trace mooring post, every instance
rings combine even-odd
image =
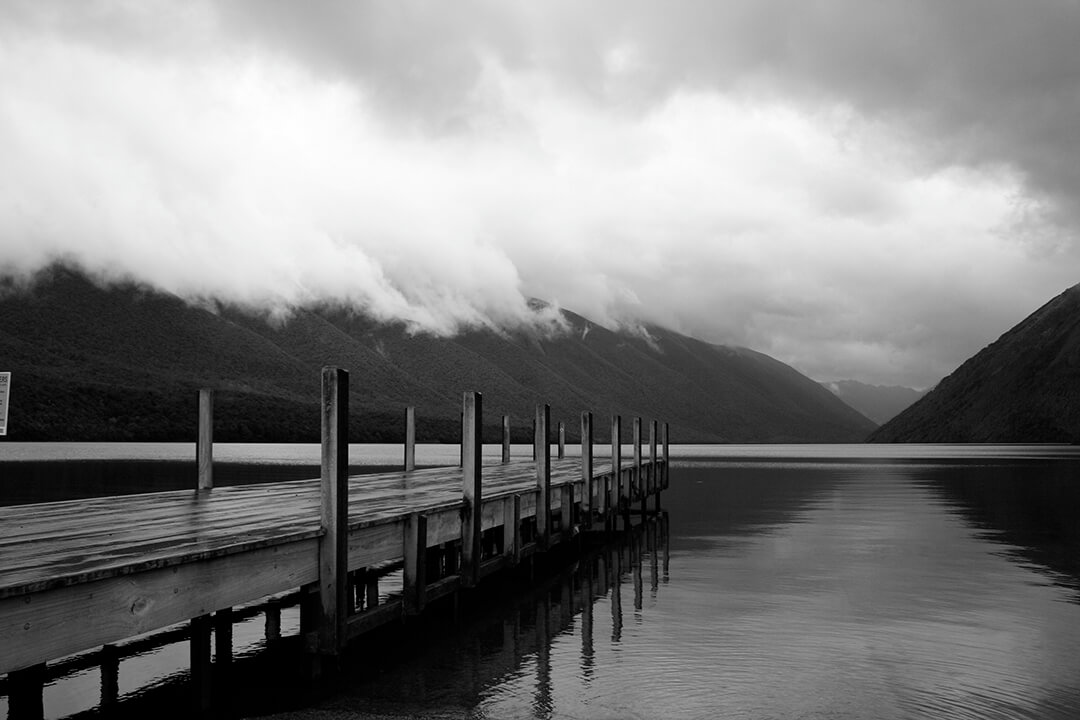
[[[663,478],[662,489],[667,489],[669,484],[669,472],[670,464],[668,423],[666,421],[662,427],[662,437],[663,457],[664,461],[662,474]]]
[[[506,464],[510,462],[510,415],[502,415],[502,463]]]
[[[225,608],[214,612],[215,664],[221,669],[232,662],[233,616],[233,608]]]
[[[348,371],[335,367],[324,367],[322,371],[322,403],[321,424],[322,446],[321,479],[321,522],[324,533],[319,542],[319,594],[320,610],[318,634],[318,652],[322,655],[336,656],[345,645],[348,604],[347,542],[348,526]]]
[[[281,636],[281,601],[275,598],[270,600],[267,604],[265,610],[265,639],[268,646],[273,643],[279,640]]]
[[[208,710],[212,703],[211,633],[212,629],[212,616],[208,614],[193,618],[190,622],[190,637],[189,641],[190,663],[190,675],[193,693],[193,701],[196,712],[202,713]]]
[[[557,459],[565,459],[565,426],[563,421],[558,421],[558,442]]]
[[[464,514],[462,522],[462,565],[461,572],[462,584],[466,587],[473,587],[479,583],[482,553],[481,546],[482,497],[481,476],[482,444],[482,395],[478,392],[466,392],[464,396],[463,427],[463,480]]]
[[[586,522],[586,529],[591,529],[593,518],[592,512],[593,508],[594,481],[593,476],[593,449],[592,412],[584,411],[581,415],[581,433],[580,437],[581,453],[581,471],[583,491],[582,495],[581,510]]]
[[[649,444],[649,494],[653,496],[655,503],[655,511],[659,512],[660,508],[659,501],[659,494],[660,486],[658,474],[659,468],[657,461],[658,422],[655,419],[650,421]]]
[[[415,470],[415,449],[416,439],[415,416],[415,406],[409,406],[406,408],[405,427],[404,460],[404,471],[409,472]]]
[[[198,391],[198,424],[196,448],[197,459],[198,489],[204,490],[213,488],[213,390],[204,388]]]
[[[623,497],[624,493],[621,466],[621,416],[616,414],[612,416],[611,447],[612,468],[611,489],[612,500],[611,511],[617,515],[624,505]]]
[[[631,499],[639,495],[643,494],[642,469],[643,464],[642,459],[642,421],[641,417],[634,417],[633,422],[633,448],[634,458],[633,481],[630,494]]]
[[[546,404],[537,404],[536,409],[534,444],[534,453],[536,460],[537,500],[535,514],[538,538],[538,544],[541,549],[547,549],[549,545],[551,525],[551,510],[550,505],[551,495],[550,446],[548,429],[550,421],[550,406]]]
[[[517,566],[520,560],[520,549],[521,545],[520,524],[521,500],[520,495],[505,497],[503,511],[504,515],[503,546],[504,554],[509,560],[511,566]]]
[[[43,693],[46,676],[46,663],[42,663],[8,673],[8,719],[13,720],[40,720],[44,716]]]
[[[423,611],[426,599],[427,535],[427,516],[417,513],[411,513],[406,519],[404,534],[403,608],[406,615],[416,615]]]
[[[101,694],[100,701],[101,709],[106,712],[114,709],[119,697],[119,669],[120,653],[116,645],[106,644],[100,649]]]

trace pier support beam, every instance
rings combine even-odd
[[[198,490],[212,489],[213,482],[213,390],[201,388],[198,392],[198,424],[196,448],[198,481]]]
[[[550,419],[550,406],[546,404],[538,404],[536,410],[534,444],[534,453],[536,462],[537,500],[535,515],[538,536],[537,541],[540,549],[547,549],[549,545],[551,526],[551,479],[549,431]]]
[[[633,441],[634,467],[632,475],[633,480],[631,488],[630,498],[633,499],[639,497],[642,499],[642,509],[644,509],[644,495],[642,463],[642,421],[641,417],[634,417],[633,422]]]
[[[203,713],[211,707],[212,701],[211,633],[212,629],[212,615],[203,615],[192,619],[190,623],[190,672],[194,710],[198,713]]]
[[[416,442],[415,409],[414,405],[406,407],[405,428],[404,457],[404,471],[409,472],[415,470],[415,448]]]
[[[462,521],[462,564],[461,575],[463,586],[470,587],[477,585],[480,579],[482,522],[482,487],[481,472],[482,450],[482,395],[477,392],[465,392],[464,397],[463,426],[463,483],[464,513]]]
[[[348,372],[337,367],[324,367],[322,373],[322,407],[321,520],[324,533],[319,542],[319,590],[320,612],[317,649],[320,655],[337,655],[345,645],[348,602],[347,544],[348,526]]]
[[[663,478],[662,489],[667,489],[669,484],[669,471],[670,465],[669,442],[669,426],[666,421],[662,427],[662,432],[661,436],[663,451],[663,459],[664,459],[662,476]]]
[[[581,452],[581,463],[582,491],[581,510],[585,524],[585,529],[591,529],[592,525],[593,499],[595,482],[593,476],[593,446],[592,413],[587,411],[581,413],[581,432],[580,436]]]
[[[628,522],[628,489],[623,480],[621,467],[622,463],[621,448],[621,416],[615,413],[612,417],[611,442],[611,453],[612,475],[611,481],[612,509],[617,515],[621,511]]]
[[[557,459],[565,459],[565,426],[563,421],[558,421],[558,442]]]
[[[100,655],[101,689],[100,704],[102,711],[108,712],[114,709],[119,697],[119,668],[120,654],[116,645],[106,644],[101,648]]]

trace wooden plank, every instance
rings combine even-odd
[[[247,553],[215,557],[202,562],[163,568],[114,578],[56,588],[42,592],[0,599],[0,674],[179,623],[220,608],[244,604],[318,580],[318,541],[313,539],[258,549]],[[79,617],[79,623],[71,623],[71,617]]]
[[[415,447],[416,443],[415,420],[415,406],[408,406],[406,409],[405,434],[404,453],[404,471],[409,472],[415,470]]]
[[[403,556],[402,536],[405,520],[396,520],[350,530],[348,544],[348,571],[351,572]]]
[[[482,395],[478,392],[465,392],[463,400],[463,462],[462,485],[463,496],[462,535],[462,578],[464,587],[472,587],[480,581],[480,570],[483,505],[482,484],[482,445],[481,441],[482,419]]]
[[[321,613],[318,630],[319,636],[318,652],[334,656],[344,647],[348,601],[348,372],[336,367],[324,367],[322,371],[322,414],[321,521],[323,533],[319,545],[319,589]]]
[[[199,389],[198,394],[198,420],[196,450],[197,460],[198,490],[207,490],[213,488],[213,391],[209,389]]]

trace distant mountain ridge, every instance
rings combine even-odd
[[[919,399],[925,393],[908,387],[872,385],[852,380],[841,380],[821,383],[847,404],[878,424],[884,424]]]
[[[670,422],[672,438],[681,442],[848,442],[862,440],[874,425],[816,383],[771,357],[745,349],[716,346],[657,327],[646,327],[641,334],[611,331],[571,312],[562,313],[569,330],[552,336],[525,329],[509,332],[470,330],[448,338],[408,334],[402,326],[382,324],[343,308],[300,308],[286,321],[274,322],[233,306],[195,307],[173,296],[132,283],[102,287],[72,268],[56,266],[42,272],[29,288],[18,289],[10,282],[0,296],[0,364],[13,372],[9,439],[96,440],[191,440],[194,436],[193,391],[204,386],[216,389],[215,434],[222,441],[312,441],[318,438],[319,368],[331,363],[350,370],[351,438],[355,441],[401,441],[404,407],[416,405],[420,441],[457,441],[462,391],[484,392],[486,441],[496,441],[500,414],[510,413],[518,441],[525,441],[536,401],[550,402],[554,420],[565,420],[570,438],[576,438],[581,410],[593,409],[598,440],[608,437],[608,413],[621,413],[626,434],[634,415]]]
[[[875,442],[1080,442],[1080,285],[1076,285],[1055,297],[963,364],[914,405],[874,432],[868,440]]]

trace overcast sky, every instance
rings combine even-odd
[[[334,297],[437,333],[476,323],[506,326],[529,321],[526,297],[541,297],[606,324],[655,322],[713,342],[742,345],[773,355],[818,380],[853,379],[880,384],[931,385],[1054,295],[1080,280],[1080,1],[803,0],[387,2],[3,0],[0,4],[0,270],[25,274],[64,256],[108,277],[133,276],[175,293],[282,307]]]

